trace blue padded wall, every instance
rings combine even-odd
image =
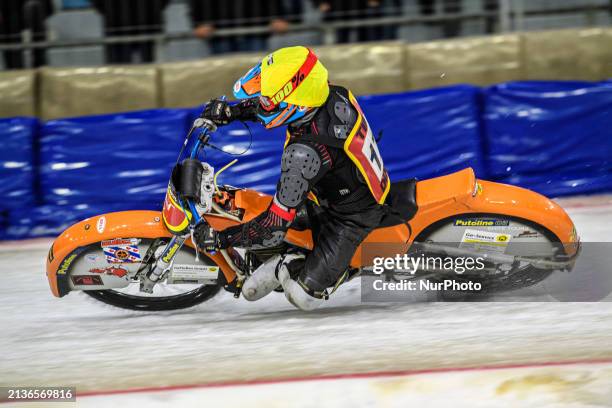
[[[388,170],[392,181],[415,177],[421,179],[443,175],[471,166],[479,176],[485,177],[480,139],[478,96],[480,90],[476,87],[464,85],[388,95],[371,96],[359,98],[360,104],[374,133],[383,132],[380,144],[381,155]]]
[[[487,163],[490,177],[503,182],[520,185],[551,196],[590,193],[612,190],[612,82],[593,83],[581,82],[514,82],[494,86],[484,91],[484,129]]]
[[[285,139],[285,128],[267,130],[258,123],[250,122],[246,124],[234,123],[228,126],[219,128],[212,136],[210,142],[227,153],[210,148],[206,148],[206,160],[218,170],[235,158],[239,161],[220,175],[218,180],[219,184],[225,184],[256,189],[263,192],[270,193],[274,192],[280,173],[280,160]],[[203,109],[197,108],[190,111],[191,119],[194,120]]]
[[[449,173],[470,166],[474,168],[478,177],[524,186],[550,196],[612,191],[612,81],[597,83],[575,82],[513,82],[482,89],[465,85],[396,94],[361,97],[359,101],[375,134],[383,130],[380,149],[393,181],[413,177],[422,179]],[[0,238],[21,238],[56,234],[75,221],[100,213],[130,209],[160,209],[170,172],[191,123],[201,111],[201,107],[192,109],[160,109],[137,112],[55,120],[40,125],[36,119],[18,118],[0,120],[0,180],[0,190],[4,199],[0,205]],[[251,147],[246,153],[238,156],[239,162],[219,177],[219,183],[252,188],[269,193],[275,191],[285,135],[284,129],[266,130],[259,124],[251,123],[248,130],[242,123],[221,128],[210,141],[225,151],[236,155]],[[207,149],[206,160],[219,169],[235,157],[213,149]]]
[[[160,109],[121,114],[105,115],[50,121],[42,128],[40,144],[40,183],[44,204],[67,205],[113,203],[120,202],[138,204],[162,200],[167,185],[167,181],[186,128],[188,116],[186,110],[174,110]]]
[[[471,165],[479,175],[484,171],[481,150],[478,108],[477,101],[479,88],[471,86],[456,86],[430,90],[357,98],[375,134],[383,130],[383,137],[380,143],[381,154],[389,171],[392,181],[415,177],[424,178],[447,174]],[[253,188],[269,193],[274,192],[280,172],[279,168],[285,134],[285,129],[267,130],[258,124],[250,122],[249,127],[254,140],[251,149],[244,155],[237,157],[240,161],[219,178],[222,183]],[[211,141],[229,152],[240,153],[249,146],[250,137],[247,128],[241,124],[233,124],[214,133]],[[234,158],[228,155],[209,149],[208,159],[217,169]],[[192,119],[196,119],[202,108],[192,109]]]
[[[0,210],[9,210],[30,207],[35,203],[34,186],[34,143],[35,135],[38,130],[38,120],[31,118],[11,118],[9,119],[0,119],[0,196]]]
[[[55,120],[47,122],[40,131],[39,201],[43,204],[30,211],[13,211],[6,235],[10,238],[24,238],[56,234],[72,223],[99,213],[132,209],[160,209],[170,173],[183,139],[189,118],[189,110],[158,109],[145,111]]]

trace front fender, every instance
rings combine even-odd
[[[170,232],[164,227],[161,213],[156,211],[144,211],[140,210],[109,213],[89,218],[79,222],[66,229],[53,243],[50,249],[46,264],[46,273],[50,288],[55,297],[61,297],[69,293],[68,277],[67,273],[72,262],[78,254],[79,249],[94,243],[115,238],[128,238],[132,237],[153,239],[172,236]],[[235,273],[220,254],[213,255],[206,253],[208,257],[220,267],[227,281],[231,282],[235,277]],[[187,240],[186,245],[193,247],[191,241]]]

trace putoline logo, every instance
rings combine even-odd
[[[509,220],[481,219],[458,219],[454,221],[454,226],[479,227],[502,226],[509,226]]]

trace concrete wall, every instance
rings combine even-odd
[[[130,66],[113,66],[90,68],[44,68],[39,71],[40,83],[40,91],[38,96],[40,103],[40,116],[45,119],[128,111],[159,107],[161,103],[158,69],[155,65]]]
[[[612,77],[612,28],[593,28],[589,29],[569,29],[443,40],[410,44],[394,42],[322,46],[316,47],[316,51],[329,70],[331,82],[349,87],[356,94],[381,94],[461,83],[484,85],[515,80],[599,80]],[[37,71],[0,72],[0,117],[37,114],[44,119],[102,113],[108,113],[159,107],[182,107],[199,105],[220,94],[231,97],[234,82],[262,58],[264,54],[238,54],[191,61],[142,66],[113,66],[93,68],[43,68]]]
[[[19,70],[17,71],[10,71],[0,72],[0,117],[29,116],[36,116],[36,72],[32,70]]]

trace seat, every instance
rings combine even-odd
[[[392,183],[390,190],[385,202],[388,205],[406,222],[413,218],[418,209],[416,198],[416,191],[417,179],[408,179]]]
[[[417,179],[408,179],[393,183],[385,201],[386,207],[386,212],[379,226],[381,228],[402,224],[413,218],[418,209],[416,201],[416,191]],[[301,231],[311,228],[311,216],[306,209],[306,205],[303,205],[297,209],[296,217],[289,228],[296,230]]]

